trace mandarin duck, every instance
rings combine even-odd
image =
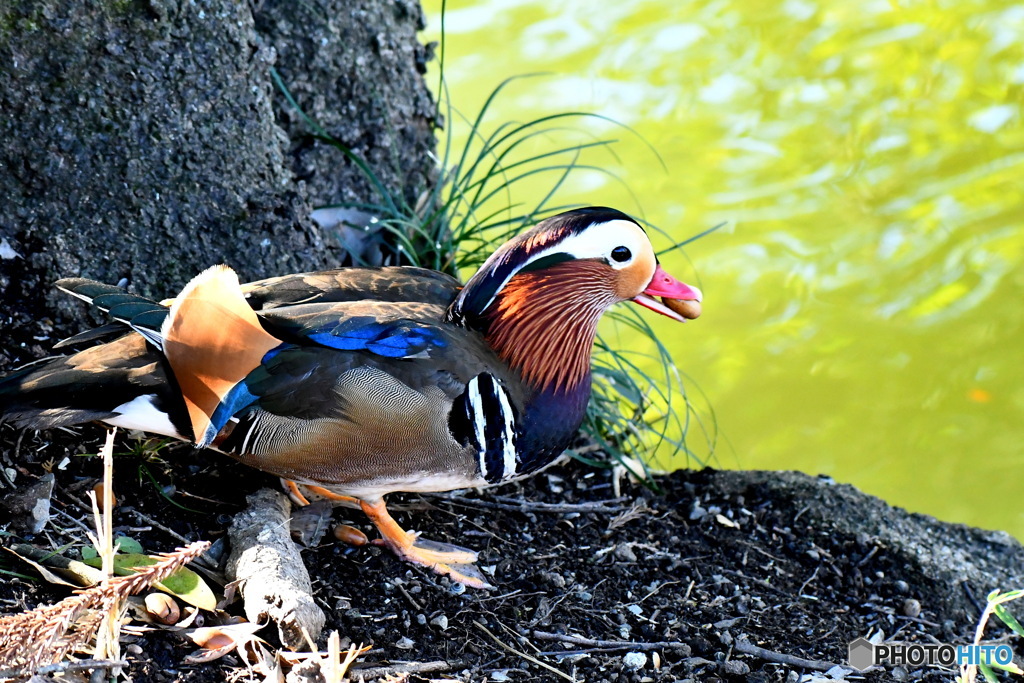
[[[312,491],[360,507],[381,532],[381,543],[407,561],[423,564],[464,584],[487,588],[470,550],[427,541],[401,528],[388,513],[382,497],[391,492],[435,492],[498,484],[537,471],[560,456],[582,424],[591,390],[590,356],[599,318],[614,303],[631,300],[681,322],[699,315],[701,293],[664,272],[642,227],[627,215],[609,208],[590,207],[551,217],[501,246],[464,285],[446,274],[414,267],[351,268],[284,276],[242,285],[227,266],[214,266],[193,279],[175,299],[162,304],[86,279],[61,279],[57,287],[94,305],[132,329],[125,335],[71,355],[27,366],[0,381],[0,417],[23,427],[52,428],[92,421],[169,436],[218,451]],[[80,342],[98,336],[87,332],[71,339]]]

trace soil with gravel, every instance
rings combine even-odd
[[[860,674],[845,668],[848,643],[861,636],[925,643],[971,641],[981,602],[989,589],[1023,586],[1024,550],[1007,535],[943,523],[896,509],[844,485],[795,473],[680,471],[659,479],[657,493],[615,474],[571,460],[520,483],[444,496],[392,496],[397,521],[432,539],[457,543],[482,552],[479,564],[495,588],[488,591],[465,589],[373,546],[352,547],[328,535],[302,553],[313,580],[314,598],[327,614],[325,633],[337,629],[343,642],[373,645],[350,670],[351,679],[498,681],[796,681],[811,675],[859,680],[950,680],[951,669],[886,667]],[[139,541],[149,552],[168,551],[186,539],[218,541],[251,492],[277,481],[216,454],[174,445],[155,452],[122,435],[115,453],[116,531]],[[45,549],[85,543],[84,531],[70,520],[91,521],[81,501],[100,475],[100,459],[78,454],[97,451],[99,428],[84,428],[79,436],[63,432],[21,433],[8,426],[0,429],[0,454],[23,485],[50,469],[56,476],[51,523],[37,537],[2,536],[4,546],[27,541]],[[124,637],[132,681],[221,681],[245,671],[235,654],[201,665],[183,663],[196,646],[176,632],[155,629]],[[0,612],[9,613],[60,600],[69,589],[12,575],[0,581]],[[332,518],[375,534],[360,513],[339,507]],[[0,568],[31,576],[31,568],[10,557],[0,560]],[[272,627],[259,633],[273,643]]]

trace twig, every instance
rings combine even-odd
[[[773,651],[757,646],[745,639],[737,639],[734,645],[734,650],[743,654],[755,656],[767,661],[791,666],[820,671],[827,671],[838,665],[820,660],[812,660]]]
[[[817,576],[822,565],[820,563],[815,569],[811,576],[801,585],[797,593],[798,595],[803,596],[805,590],[807,586],[815,580]]]
[[[89,493],[95,521],[95,535],[90,535],[102,560],[102,567],[104,578],[101,585],[108,586],[115,575],[114,566],[113,512],[113,448],[117,427],[107,430],[106,439],[100,453],[103,459],[103,475],[102,500],[98,500],[95,490]],[[106,660],[121,660],[121,652],[119,639],[121,619],[125,606],[123,596],[116,596],[106,602],[102,621],[96,635],[95,655]],[[120,676],[122,670],[116,668],[111,672],[115,678]]]
[[[934,628],[942,628],[941,624],[918,617],[911,617],[903,615],[893,615],[897,620],[913,622]]]
[[[412,608],[418,611],[423,611],[424,608],[420,605],[404,587],[401,583],[396,583],[395,585],[403,596],[409,603]]]
[[[453,668],[453,664],[446,661],[440,661],[426,662],[413,662],[383,667],[351,668],[347,672],[351,675],[358,675],[364,679],[381,679],[390,675],[430,673],[448,671]]]
[[[498,645],[502,648],[544,668],[569,681],[572,683],[576,683],[575,678],[548,664],[530,655],[513,648],[499,639],[479,621],[473,621],[474,625],[484,632],[488,636]]]
[[[528,501],[524,499],[511,496],[501,496],[495,495],[493,500],[506,503],[520,504],[528,506],[538,506],[544,508],[551,508],[565,505],[585,507],[593,505],[599,506],[603,505],[622,504],[636,499],[631,496],[621,496],[600,501],[594,501],[591,503],[569,504],[552,503],[545,503],[537,501]]]
[[[12,463],[17,464],[19,461],[20,452],[22,444],[22,441],[27,430],[23,428],[19,433],[13,452],[11,460]]]
[[[81,521],[60,509],[55,507],[51,507],[52,512],[59,516],[65,518],[74,525],[88,534],[92,531]]]
[[[865,557],[860,560],[856,565],[857,568],[860,568],[867,564],[874,556],[878,552],[879,548],[878,546],[874,546]]]
[[[617,513],[626,509],[624,505],[615,505],[630,498],[625,497],[590,503],[572,504],[558,504],[535,502],[499,497],[495,497],[496,501],[489,501],[459,496],[446,496],[438,500],[452,502],[472,507],[527,512],[563,513],[580,512]]]
[[[151,517],[133,508],[126,511],[136,518],[164,532],[181,543],[187,544],[191,541],[174,530],[167,527]]]
[[[130,663],[123,660],[108,660],[86,659],[75,661],[67,661],[46,665],[38,668],[35,673],[39,675],[46,675],[60,672],[85,670],[94,669],[105,669],[126,668]]]
[[[749,576],[738,571],[723,568],[719,570],[723,574],[740,578],[746,581],[777,593],[783,596],[790,597],[789,593],[772,584],[765,580]]]
[[[531,631],[532,635],[539,640],[559,641],[590,648],[604,650],[617,650],[624,649],[647,650],[674,649],[689,649],[688,645],[678,641],[644,642],[639,642],[615,640],[600,640],[571,635],[539,631]]]
[[[966,597],[968,600],[976,610],[979,616],[985,613],[985,609],[978,601],[974,595],[966,579],[960,582],[961,587],[964,592]]]

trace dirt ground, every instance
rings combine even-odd
[[[481,551],[480,565],[495,589],[466,590],[373,546],[353,547],[335,541],[331,534],[301,553],[313,579],[314,598],[327,615],[326,633],[337,629],[343,642],[373,645],[349,671],[354,680],[559,681],[763,681],[834,680],[951,680],[951,669],[887,667],[861,674],[845,669],[848,643],[861,635],[911,642],[969,642],[986,592],[1023,586],[1024,550],[1007,535],[945,524],[899,510],[830,480],[792,473],[681,471],[658,480],[659,493],[621,479],[618,497],[614,473],[571,460],[527,480],[491,490],[432,497],[394,496],[397,521],[431,539],[452,542]],[[168,551],[188,540],[219,540],[250,492],[277,481],[216,454],[173,445],[153,454],[122,434],[115,452],[116,528],[151,552]],[[84,428],[79,436],[63,432],[21,433],[8,426],[0,429],[0,447],[5,467],[14,467],[23,485],[48,468],[57,476],[49,527],[34,537],[2,536],[4,546],[24,542],[74,555],[86,539],[75,519],[91,525],[81,500],[100,475],[100,459],[77,454],[97,451],[100,428]],[[246,677],[236,654],[199,666],[182,663],[197,647],[177,633],[153,628],[123,640],[133,681],[218,681]],[[69,589],[8,575],[0,581],[0,612],[10,613],[58,601]],[[375,533],[359,512],[336,508],[332,519]],[[32,568],[9,556],[0,559],[0,569],[34,576]],[[272,627],[259,633],[273,644]]]

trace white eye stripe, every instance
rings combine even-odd
[[[554,253],[566,253],[577,259],[604,258],[610,261],[614,267],[621,267],[631,259],[620,263],[611,258],[612,251],[618,247],[624,247],[630,250],[632,256],[637,254],[649,240],[641,228],[634,223],[624,220],[614,220],[595,224],[576,234],[563,239],[557,244],[533,256],[526,262],[527,264]]]
[[[645,248],[653,253],[653,249],[645,232],[636,224],[630,221],[618,219],[599,223],[594,223],[578,233],[565,238],[553,245],[536,253],[508,275],[495,290],[495,293],[480,310],[486,310],[500,291],[505,287],[512,278],[530,264],[553,254],[566,254],[575,259],[604,258],[612,268],[619,270],[632,264],[637,256]],[[630,250],[631,257],[623,262],[615,261],[610,255],[616,247],[625,247]],[[501,261],[496,259],[490,270],[492,276],[502,267]]]

